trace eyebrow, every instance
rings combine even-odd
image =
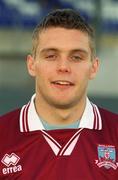
[[[45,49],[41,49],[40,52],[40,53],[44,53],[50,51],[57,51],[55,52],[60,51],[58,49],[54,48],[43,48]]]
[[[70,50],[70,53],[78,53],[76,52],[82,53],[86,55],[88,55],[88,51],[84,49],[78,48],[80,49],[74,49]],[[60,50],[56,48],[43,48],[45,49],[41,49],[40,52],[40,53],[44,53],[50,51],[60,52]]]
[[[88,55],[88,51],[84,49],[74,49],[70,51],[73,53],[78,53],[78,52],[83,54]]]

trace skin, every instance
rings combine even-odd
[[[38,46],[36,52],[36,56],[28,55],[27,60],[27,65],[29,73],[31,76],[35,77],[36,91],[35,105],[38,115],[46,121],[51,124],[58,125],[66,125],[72,123],[81,118],[85,108],[86,103],[87,89],[88,84],[89,80],[94,79],[98,70],[99,65],[99,61],[97,57],[91,59],[92,55],[89,43],[89,38],[87,34],[82,32],[78,30],[70,30],[63,28],[58,27],[54,28],[49,28],[41,32],[39,36],[39,41]]]

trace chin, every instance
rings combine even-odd
[[[59,100],[54,102],[53,100],[52,104],[53,106],[59,109],[67,109],[73,107],[75,104],[75,100],[74,102],[72,101],[65,101],[61,102],[63,101],[60,102]]]

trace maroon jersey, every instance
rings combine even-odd
[[[78,128],[76,129],[71,129],[45,130],[38,116],[35,111],[32,101],[23,107],[23,108],[9,113],[0,118],[0,180],[17,180],[15,179],[24,180],[98,180],[118,180],[118,115],[116,115],[103,109],[99,108],[95,105],[88,102]]]

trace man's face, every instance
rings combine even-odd
[[[45,102],[49,105],[59,108],[68,108],[77,105],[80,101],[86,97],[87,86],[89,80],[94,78],[95,75],[98,68],[98,60],[96,59],[91,60],[91,56],[92,57],[90,48],[88,35],[78,30],[70,30],[63,28],[51,28],[44,30],[40,33],[39,38],[39,42],[36,53],[35,59],[29,55],[28,58],[28,69],[30,74],[36,78],[36,98],[39,100],[40,104]]]

